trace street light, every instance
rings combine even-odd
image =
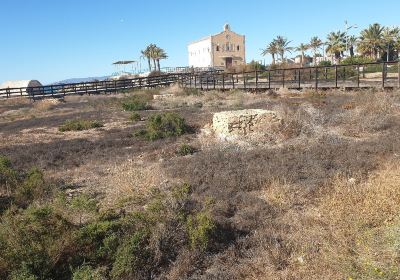
[[[359,25],[355,24],[348,26],[348,22],[349,21],[345,20],[345,29],[346,45],[346,49],[347,55],[349,51],[348,44],[348,31],[351,29],[357,29]]]

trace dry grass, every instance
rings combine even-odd
[[[386,93],[371,91],[350,92],[330,91],[325,93],[284,91],[255,94],[236,91],[226,92],[186,92],[177,86],[164,89],[164,93],[176,93],[174,98],[149,101],[153,109],[178,112],[193,126],[198,128],[197,135],[186,135],[176,139],[164,139],[151,142],[132,137],[132,132],[143,127],[143,122],[129,123],[129,113],[123,111],[120,103],[131,95],[71,98],[51,109],[45,107],[36,119],[20,121],[5,121],[0,135],[11,145],[0,145],[0,154],[6,154],[19,167],[37,165],[60,181],[86,189],[100,195],[102,208],[129,209],[132,201],[149,199],[151,189],[157,188],[168,194],[171,187],[184,182],[190,183],[196,201],[212,200],[215,206],[211,212],[218,228],[208,252],[191,251],[186,247],[169,258],[165,268],[153,277],[160,279],[399,279],[400,177],[400,104],[399,91]],[[204,127],[209,126],[214,112],[246,108],[274,109],[284,120],[281,126],[271,132],[277,141],[264,144],[254,143],[243,146],[219,141]],[[64,134],[57,132],[57,128],[69,116],[102,120],[106,127],[98,131]],[[184,157],[175,155],[181,142],[196,147],[196,153]],[[154,111],[143,111],[140,116],[145,120],[150,118]],[[6,105],[6,110],[25,109],[32,105],[13,107]],[[151,95],[158,92],[150,91],[143,94]]]
[[[58,99],[53,99],[49,98],[49,99],[40,100],[35,102],[34,104],[34,108],[37,110],[41,111],[45,111],[53,109],[56,105],[60,104],[62,102]]]

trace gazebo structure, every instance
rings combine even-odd
[[[112,64],[116,67],[116,72],[112,74],[114,75],[112,76],[118,76],[128,74],[128,75],[137,73],[138,69],[138,62],[134,60],[124,60],[120,61],[117,61]],[[127,67],[129,67],[127,72]]]

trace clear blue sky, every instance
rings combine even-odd
[[[110,65],[114,60],[137,59],[140,55],[140,50],[150,43],[155,43],[167,51],[169,59],[163,62],[161,66],[187,66],[187,43],[211,34],[220,32],[224,23],[228,21],[234,31],[246,35],[247,45],[247,60],[261,59],[260,50],[277,35],[284,35],[293,41],[293,47],[301,42],[306,42],[315,35],[325,38],[327,33],[343,28],[345,18],[352,24],[356,23],[361,29],[371,23],[378,22],[385,25],[399,25],[400,0],[371,1],[341,0],[330,1],[304,0],[269,1],[263,0],[220,1],[204,0],[199,1],[179,0],[162,1],[111,0],[0,0],[0,82],[11,79],[37,79],[44,83],[52,82],[68,78],[109,75],[115,69]]]

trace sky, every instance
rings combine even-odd
[[[270,57],[261,57],[260,52],[276,35],[283,35],[292,41],[292,47],[309,40],[313,36],[324,38],[331,31],[343,30],[345,19],[351,24],[357,24],[358,28],[351,31],[356,34],[362,29],[375,22],[388,26],[399,25],[400,0],[373,1],[369,0],[337,0],[333,1],[301,0],[272,1],[268,0],[195,0],[155,0],[149,1],[125,0],[0,0],[0,83],[6,80],[29,79],[36,79],[45,84],[66,79],[110,75],[115,69],[111,63],[118,60],[137,60],[140,56],[140,51],[152,42],[165,49],[169,57],[161,66],[188,66],[187,43],[221,31],[225,23],[229,23],[233,31],[246,36],[246,61],[265,59],[269,63]]]

